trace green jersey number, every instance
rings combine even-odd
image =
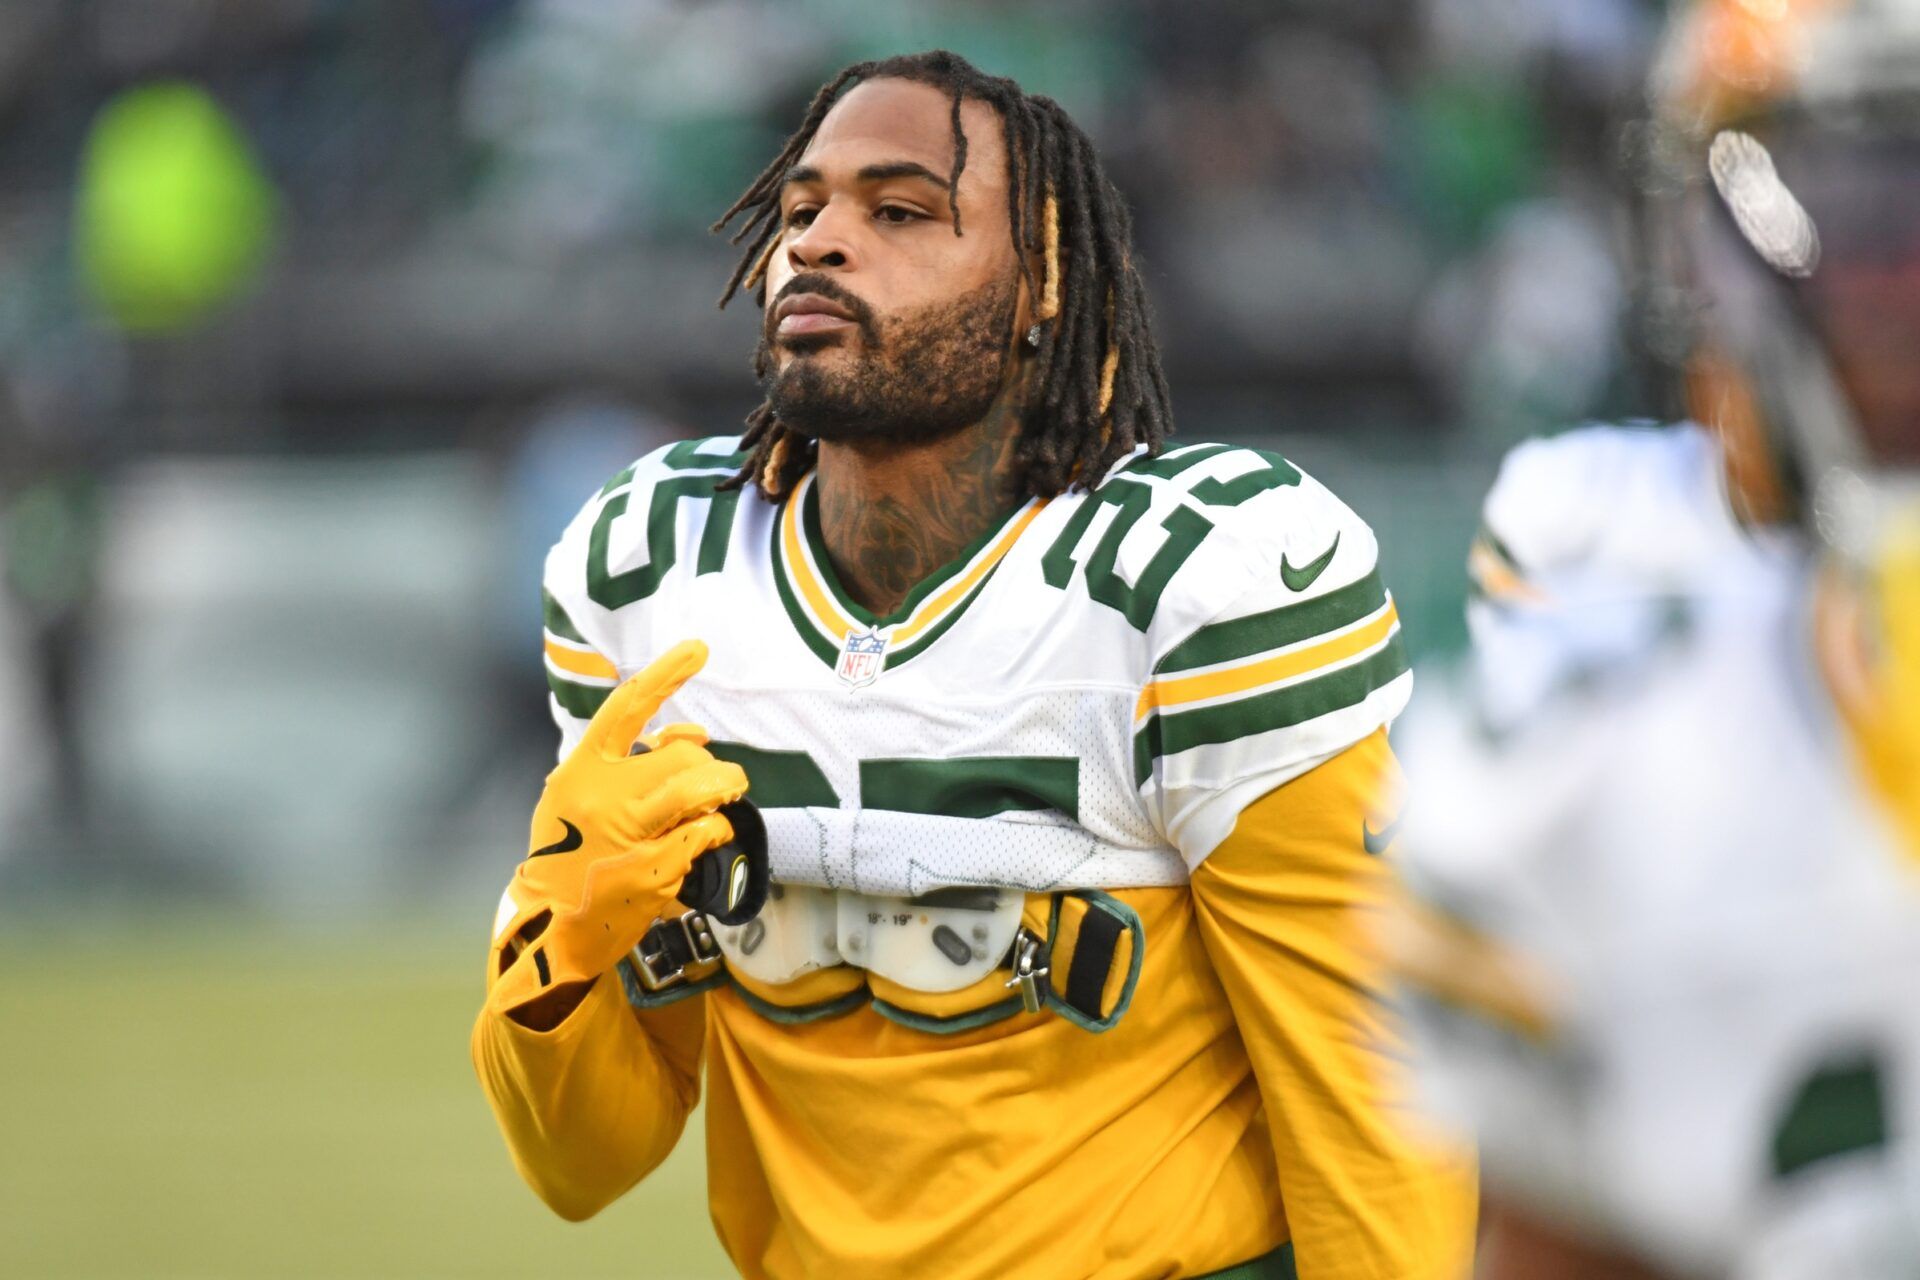
[[[1078,820],[1078,759],[1073,757],[1023,757],[999,756],[949,759],[871,759],[858,762],[861,805],[869,809],[979,819],[1014,810],[1055,810]],[[730,742],[712,741],[707,747],[715,757],[737,763],[748,773],[750,798],[763,808],[839,807],[840,798],[815,760],[804,751],[771,751]]]
[[[1214,527],[1212,521],[1191,506],[1179,504],[1160,523],[1166,537],[1132,584],[1121,578],[1115,567],[1121,544],[1151,506],[1151,486],[1125,477],[1130,474],[1172,478],[1229,447],[1222,445],[1200,445],[1130,465],[1085,499],[1042,559],[1043,576],[1053,588],[1066,588],[1077,565],[1076,554],[1097,512],[1104,506],[1116,507],[1115,514],[1085,563],[1088,592],[1093,599],[1121,613],[1138,631],[1147,629],[1165,587]],[[1300,473],[1279,454],[1252,449],[1267,465],[1227,481],[1211,478],[1195,483],[1188,492],[1197,502],[1214,507],[1234,507],[1267,490],[1298,484]]]
[[[708,474],[670,476],[653,485],[646,518],[647,563],[619,573],[611,570],[609,548],[612,523],[628,510],[631,490],[612,496],[603,506],[591,532],[587,568],[587,594],[596,603],[611,610],[645,599],[655,592],[678,559],[675,532],[679,502],[689,498],[707,499],[711,504],[697,551],[696,574],[708,574],[724,568],[741,490],[716,491],[716,486],[724,477]],[[745,459],[745,453],[722,455],[697,453],[698,440],[681,442],[667,450],[661,461],[672,470],[739,466]],[[629,468],[609,482],[610,489],[631,478],[634,468]]]

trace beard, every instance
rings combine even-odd
[[[1002,387],[1016,299],[1015,276],[989,282],[953,300],[884,319],[826,278],[811,273],[793,280],[782,293],[819,292],[851,310],[861,339],[859,350],[830,368],[816,354],[842,343],[839,337],[809,340],[806,335],[780,343],[792,354],[783,369],[775,366],[770,330],[772,309],[755,360],[769,404],[779,423],[805,437],[822,441],[881,441],[912,443],[942,438],[977,422],[989,412]]]

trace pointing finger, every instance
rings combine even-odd
[[[609,758],[623,757],[663,703],[705,665],[709,649],[700,640],[687,640],[675,645],[644,669],[627,679],[606,699],[589,725],[583,744]]]

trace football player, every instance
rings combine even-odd
[[[1163,449],[1170,417],[1126,210],[1084,135],[1057,104],[938,52],[851,66],[820,91],[792,139],[733,207],[745,253],[726,292],[749,291],[765,309],[756,366],[767,392],[743,436],[687,441],[641,459],[593,496],[548,558],[545,645],[562,750],[497,922],[473,1059],[518,1168],[566,1218],[591,1216],[655,1167],[677,1140],[704,1080],[712,1221],[745,1277],[1453,1277],[1470,1264],[1475,1187],[1459,1152],[1408,1135],[1383,1064],[1400,1050],[1370,916],[1386,897],[1396,768],[1384,734],[1411,690],[1395,612],[1366,523],[1282,456],[1212,443]],[[765,817],[774,885],[759,917],[731,927],[669,905],[691,860],[733,835],[721,808],[745,792]]]
[[[1429,1094],[1479,1136],[1490,1208],[1483,1277],[1909,1277],[1920,1273],[1920,678],[1920,194],[1920,4],[1780,2],[1697,6],[1672,28],[1655,80],[1662,146],[1690,172],[1669,209],[1682,284],[1700,306],[1689,380],[1695,416],[1714,431],[1723,486],[1658,479],[1677,444],[1645,443],[1636,462],[1587,474],[1631,493],[1618,518],[1643,524],[1572,537],[1559,557],[1482,544],[1476,575],[1504,605],[1487,625],[1554,673],[1489,717],[1471,699],[1412,719],[1405,742],[1418,788],[1403,861],[1414,899],[1392,927]],[[1771,549],[1725,536],[1735,512]]]

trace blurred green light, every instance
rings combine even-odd
[[[160,82],[127,90],[103,106],[93,123],[82,154],[76,214],[77,261],[84,285],[118,325],[140,333],[167,332],[190,325],[239,293],[255,278],[272,245],[277,217],[277,196],[239,128],[205,90],[185,82]]]

